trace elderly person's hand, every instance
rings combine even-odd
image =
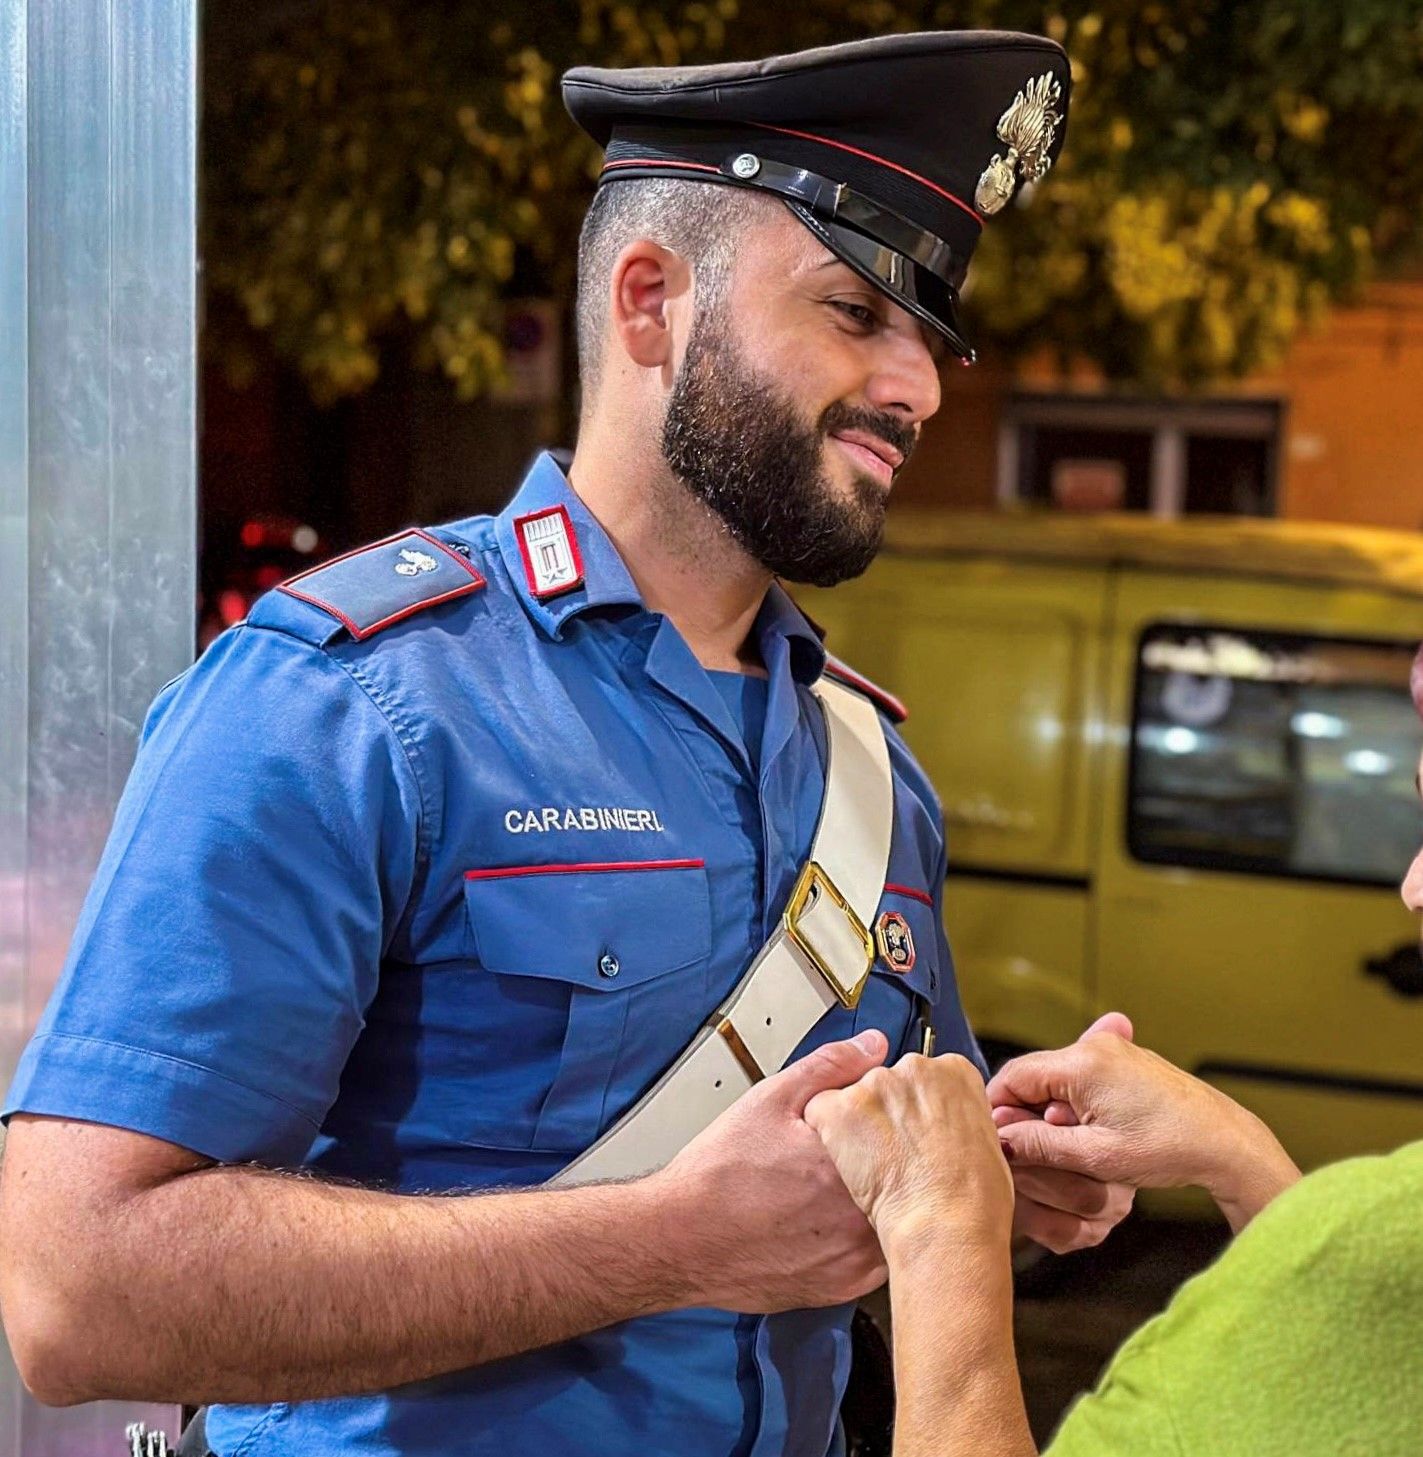
[[[1098,1023],[1073,1046],[1056,1051],[1029,1054],[1006,1064],[990,1082],[988,1094],[999,1133],[1012,1162],[1145,1187],[1201,1186],[1210,1191],[1236,1230],[1300,1174],[1265,1124],[1226,1095]]]
[[[804,1119],[819,1133],[853,1199],[869,1220],[886,1249],[923,1231],[984,1247],[1002,1246],[1005,1260],[1013,1218],[1014,1186],[987,1104],[981,1076],[973,1064],[954,1054],[932,1059],[909,1054],[891,1068],[875,1067],[849,1088],[819,1093],[805,1108]]]

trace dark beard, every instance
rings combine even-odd
[[[772,380],[745,365],[714,310],[699,314],[670,396],[661,439],[662,454],[675,476],[724,522],[735,541],[769,572],[795,582],[827,587],[865,572],[881,546],[887,502],[885,490],[875,478],[856,472],[850,500],[841,499],[823,466],[823,449],[831,431],[861,429],[886,440],[907,458],[916,440],[915,431],[887,413],[834,403],[807,427],[792,401]]]

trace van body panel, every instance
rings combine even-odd
[[[1143,1043],[1217,1083],[1269,1122],[1294,1157],[1306,1165],[1423,1136],[1423,998],[1403,998],[1366,963],[1419,939],[1418,923],[1399,900],[1396,886],[1423,834],[1423,816],[1410,787],[1423,737],[1406,697],[1406,666],[1423,631],[1423,602],[1346,587],[1291,585],[1124,570],[1113,593],[1107,716],[1121,728],[1122,751],[1107,757],[1103,779],[1104,831],[1096,844],[1092,960],[1095,1002],[1128,1012]],[[1320,863],[1346,877],[1357,858],[1378,883],[1352,884],[1317,873],[1147,862],[1132,841],[1134,739],[1140,767],[1143,646],[1172,625],[1192,628],[1178,639],[1278,648],[1280,662],[1301,661],[1317,646],[1393,645],[1397,702],[1393,724],[1407,809],[1359,797],[1379,782],[1338,772],[1281,774],[1280,817],[1291,855],[1313,841],[1340,859]],[[1247,690],[1291,717],[1343,721],[1338,685],[1195,677],[1196,696],[1181,699],[1182,723],[1165,731],[1209,738],[1236,707],[1212,723],[1202,687],[1226,682],[1237,706]],[[1239,796],[1210,797],[1221,770],[1207,754],[1181,756],[1203,818],[1202,840],[1208,843],[1214,815],[1223,846],[1228,843],[1222,818],[1238,813]],[[1382,834],[1384,813],[1408,815],[1383,868],[1368,838]],[[1246,752],[1259,759],[1273,748],[1267,726],[1256,720]],[[1302,740],[1280,728],[1283,747],[1298,755]],[[1322,741],[1304,745],[1306,755],[1332,750]]]
[[[959,979],[964,1008],[972,1029],[981,1040],[1026,1048],[1059,1046],[1074,1040],[1091,1017],[1087,990],[1088,894],[1085,888],[999,882],[951,872],[945,891],[945,923],[951,934],[956,966],[972,968]]]
[[[1220,1086],[1266,1119],[1304,1166],[1423,1137],[1423,996],[1406,996],[1382,971],[1418,945],[1419,922],[1401,906],[1396,886],[1423,836],[1423,814],[1411,784],[1423,737],[1406,692],[1406,665],[1423,631],[1423,536],[1266,522],[1204,523],[943,517],[926,528],[905,518],[866,577],[828,592],[797,592],[838,655],[903,699],[911,712],[903,731],[943,799],[950,867],[944,910],[967,1015],[981,1039],[1027,1047],[1063,1045],[1099,1012],[1116,1007],[1133,1016],[1140,1041]]]
[[[828,592],[798,591],[797,598],[824,628],[836,654],[907,702],[911,713],[901,732],[932,780],[942,802],[952,863],[1049,874],[1086,875],[1090,858],[1093,749],[1099,731],[1106,574],[1096,567],[1030,566],[974,558],[913,559],[885,556],[859,582]]]

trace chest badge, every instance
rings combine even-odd
[[[875,931],[876,944],[881,958],[889,970],[899,973],[906,973],[912,969],[916,960],[916,950],[910,926],[903,915],[895,911],[886,911],[879,917]]]

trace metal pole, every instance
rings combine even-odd
[[[0,7],[0,1078],[9,1075],[61,969],[66,946],[132,758],[145,709],[158,688],[192,659],[195,579],[195,251],[197,68],[196,0],[6,0]],[[107,1404],[60,1410],[41,1408],[23,1393],[7,1354],[0,1366],[0,1457],[105,1457],[122,1450],[127,1421],[174,1429],[174,1409]]]

